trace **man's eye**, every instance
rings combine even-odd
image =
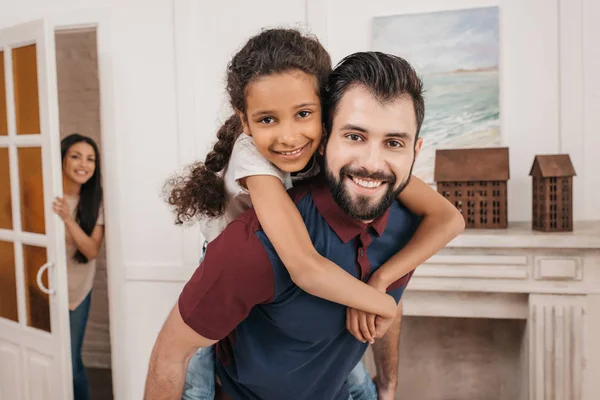
[[[352,141],[358,141],[362,140],[362,137],[360,135],[356,134],[350,134],[346,136]]]
[[[389,141],[388,144],[390,147],[395,148],[400,148],[404,147],[403,143],[398,141]]]
[[[272,117],[264,117],[258,122],[265,124],[271,124],[276,120]]]

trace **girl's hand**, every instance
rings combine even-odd
[[[59,215],[64,222],[72,218],[71,210],[70,210],[69,206],[66,201],[62,198],[60,197],[56,197],[53,203],[53,209],[55,213]]]
[[[391,325],[395,317],[387,318],[374,314],[351,308],[347,308],[346,317],[346,327],[355,338],[363,343],[368,342],[372,344],[375,340],[383,337]],[[384,283],[379,279],[379,275],[375,274],[369,279],[368,284],[385,294],[388,284]]]
[[[368,343],[373,344],[376,337],[375,315],[366,313],[362,311],[353,308],[347,307],[346,312],[346,327],[351,334],[358,340],[363,343],[370,342]],[[368,318],[369,314],[373,316],[373,319]]]
[[[355,338],[363,343],[369,342],[370,344],[374,343],[375,339],[379,339],[383,337],[393,322],[395,318],[386,318],[370,313],[365,312],[351,308],[347,308],[346,317],[346,327]]]

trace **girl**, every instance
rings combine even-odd
[[[63,198],[57,197],[53,203],[53,209],[65,223],[66,231],[67,266],[69,297],[71,344],[74,396],[74,400],[88,400],[90,396],[87,378],[82,359],[81,350],[90,307],[92,286],[94,281],[96,265],[95,261],[104,236],[103,221],[101,176],[100,171],[100,159],[97,145],[92,139],[78,134],[71,134],[61,141],[61,154],[63,162]]]
[[[217,132],[218,140],[204,162],[195,164],[188,175],[171,180],[166,187],[171,192],[168,201],[174,208],[179,224],[201,215],[202,231],[208,241],[212,240],[234,219],[250,207],[254,207],[263,228],[296,284],[310,294],[385,318],[394,318],[398,305],[384,292],[388,286],[411,271],[443,247],[464,228],[463,218],[454,207],[415,176],[398,198],[413,212],[424,217],[411,243],[375,273],[367,285],[316,252],[298,210],[286,192],[294,180],[313,176],[319,171],[314,155],[320,144],[323,132],[322,123],[321,97],[331,70],[330,56],[315,38],[304,36],[296,30],[276,29],[266,30],[249,40],[228,65],[227,88],[231,105],[235,112]],[[202,349],[190,363],[183,399],[213,398],[214,393],[211,349]],[[365,330],[370,332],[358,340],[373,342],[376,328],[372,325]]]

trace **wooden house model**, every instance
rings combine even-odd
[[[490,148],[448,149],[436,151],[434,178],[437,184],[437,191],[453,203],[462,214],[465,219],[467,228],[507,228],[507,182],[509,178],[509,150],[505,147]]]
[[[568,154],[558,154],[556,155],[537,155],[534,159],[530,174],[532,178],[532,229],[547,232],[573,231],[573,178],[576,174]]]

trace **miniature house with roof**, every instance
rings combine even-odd
[[[573,231],[573,211],[572,206],[573,188],[572,179],[576,174],[570,158],[568,154],[559,154],[555,155],[537,155],[534,159],[530,174],[532,178],[532,230],[550,232]]]
[[[437,191],[454,204],[464,217],[467,228],[507,228],[507,182],[509,178],[509,153],[506,147],[493,148],[445,149],[436,151],[434,178],[437,184]]]

